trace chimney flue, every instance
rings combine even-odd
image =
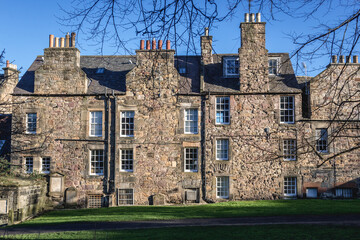
[[[249,13],[245,13],[245,22],[249,22]]]
[[[261,22],[261,13],[256,13],[256,22]]]
[[[68,32],[65,38],[65,47],[70,47],[70,36]]]
[[[158,42],[158,49],[161,50],[162,48],[163,42],[164,41],[160,40]]]
[[[252,13],[250,15],[250,22],[255,22],[255,15],[256,14]]]
[[[355,64],[359,63],[358,60],[358,55],[354,55],[353,58],[353,63],[357,63]]]
[[[339,58],[339,63],[344,63],[344,55],[340,55]]]
[[[71,47],[75,47],[75,40],[76,42],[75,36],[76,38],[76,34],[77,33],[73,32],[71,34]]]
[[[152,50],[155,50],[156,48],[156,42],[155,38],[153,38],[152,43]]]
[[[146,49],[149,50],[150,50],[150,40],[147,40],[146,43]]]
[[[8,59],[6,62],[6,67],[9,68],[10,64]]]
[[[332,63],[336,64],[337,62],[337,55],[333,55],[332,58]]]
[[[209,36],[209,28],[207,26],[205,29],[205,36]]]
[[[49,48],[52,48],[54,45],[54,35],[50,34],[49,37]]]
[[[140,50],[144,50],[144,46],[145,44],[144,40],[140,40]]]
[[[65,47],[65,39],[66,38],[62,37],[60,39],[60,47],[63,47],[61,48]]]
[[[166,43],[166,50],[170,50],[170,40],[167,40]]]

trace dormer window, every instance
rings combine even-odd
[[[97,68],[96,73],[97,74],[103,74],[105,70],[104,68]]]
[[[272,75],[278,75],[278,69],[279,59],[277,58],[272,58],[268,60],[268,66],[269,74]]]
[[[223,62],[224,72],[224,76],[228,77],[233,76],[238,76],[239,74],[239,59],[236,57],[230,57],[228,58],[224,58]]]

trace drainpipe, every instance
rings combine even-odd
[[[112,130],[114,141],[113,139],[114,143],[113,158],[114,159],[113,166],[113,175],[111,179],[113,186],[113,188],[114,192],[116,188],[115,187],[116,167],[115,168],[116,162],[117,144],[116,125],[117,127],[117,98],[115,94],[113,89],[112,94],[114,102],[114,112],[113,116],[114,120],[113,125],[113,132]]]
[[[105,179],[104,179],[106,187],[105,185],[105,189],[107,195],[109,192],[109,188],[110,166],[109,162],[110,150],[110,146],[109,136],[110,138],[109,120],[110,116],[109,111],[109,98],[110,98],[107,93],[107,87],[105,90],[105,132],[106,154],[106,162],[105,166],[106,168],[105,175]]]

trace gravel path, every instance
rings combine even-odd
[[[204,226],[232,226],[267,225],[290,224],[306,224],[333,225],[360,226],[360,214],[350,214],[352,215],[324,216],[314,216],[310,215],[304,216],[284,216],[262,217],[251,217],[229,218],[190,219],[145,221],[121,222],[89,222],[69,223],[35,226],[20,226],[0,228],[0,237],[3,236],[15,234],[43,233],[48,232],[76,231],[87,230],[111,230],[134,229],[159,228],[168,227]]]

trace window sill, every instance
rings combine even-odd
[[[229,162],[229,159],[216,159],[216,161],[223,162]]]
[[[120,170],[120,173],[134,173],[134,171],[133,170],[129,171],[131,170]]]
[[[189,170],[185,170],[184,173],[198,173],[198,170],[194,171],[196,170],[193,171]]]
[[[295,162],[298,160],[296,159],[283,159],[284,162]]]

